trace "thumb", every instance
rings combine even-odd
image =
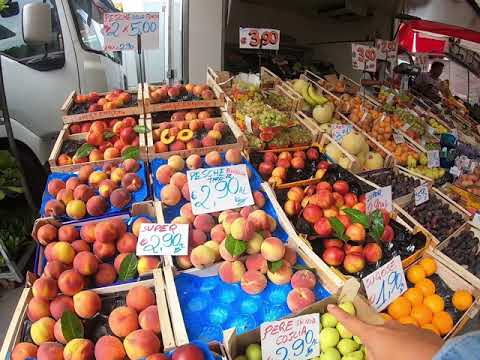
[[[328,312],[335,316],[336,319],[343,325],[354,335],[358,336],[362,338],[366,336],[372,325],[367,324],[353,316],[349,314],[340,308],[330,303],[327,307]]]

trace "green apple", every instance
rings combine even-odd
[[[338,305],[338,307],[339,307],[343,310],[349,314],[353,316],[355,316],[356,313],[355,308],[352,302],[345,302]]]
[[[364,358],[363,352],[361,351],[357,351],[347,354],[340,359],[342,360],[363,360]]]
[[[353,340],[359,344],[361,345],[363,344],[361,340],[358,336],[353,336]]]
[[[320,333],[319,339],[320,343],[320,348],[323,349],[334,347],[338,344],[340,337],[338,331],[334,328],[324,328]]]
[[[356,342],[350,339],[344,339],[340,340],[337,346],[338,349],[342,355],[346,355],[358,350],[359,346]]]
[[[243,355],[239,356],[235,357],[235,359],[233,360],[247,360],[247,357]]]
[[[326,313],[321,316],[321,324],[323,328],[332,328],[336,327],[338,321],[337,320],[333,315],[329,313]]]
[[[346,339],[344,338],[351,339],[353,335],[348,329],[347,331],[347,329],[343,324],[339,323],[338,323],[336,327],[339,333],[341,338]]]
[[[260,360],[262,359],[262,355],[261,346],[258,344],[251,344],[247,347],[246,352],[246,358],[249,360]]]
[[[327,348],[322,351],[320,355],[319,360],[339,360],[341,359],[341,355],[337,349],[332,347],[333,348]]]

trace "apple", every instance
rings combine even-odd
[[[382,241],[387,243],[393,241],[394,237],[394,232],[393,228],[389,225],[387,225],[384,227],[384,231],[381,238]]]
[[[259,164],[258,170],[261,175],[265,177],[266,177],[270,176],[272,172],[274,167],[272,163],[268,162],[263,162]]]
[[[365,260],[363,256],[358,254],[351,253],[351,254],[346,255],[343,262],[343,266],[346,271],[351,274],[356,273],[362,271],[365,267]]]
[[[172,358],[172,360],[205,360],[203,353],[198,347],[192,344],[188,344],[178,347],[174,352]]]
[[[304,169],[305,165],[305,162],[303,158],[299,157],[295,157],[291,160],[291,164],[294,169]],[[280,161],[282,161],[281,159]]]
[[[344,180],[337,180],[333,185],[333,190],[343,195],[347,194],[349,191],[349,184]]]
[[[330,237],[332,233],[332,228],[328,219],[329,218],[322,217],[314,224],[314,228],[317,234],[322,237]]]
[[[345,244],[342,240],[336,239],[325,239],[324,238],[323,243],[324,248],[333,247],[337,247],[341,249],[343,249]]]
[[[303,213],[303,218],[308,222],[312,224],[316,223],[323,216],[323,212],[321,208],[318,206],[313,204],[309,204],[304,208]]]
[[[286,169],[290,168],[291,164],[291,162],[289,160],[285,159],[278,159],[276,166],[279,167],[285,168]]]
[[[326,263],[331,266],[337,266],[341,265],[344,259],[345,255],[344,251],[338,247],[332,246],[325,249],[322,255],[322,259]]]
[[[331,185],[331,184],[326,181],[321,181],[323,182],[319,182],[316,186],[316,191],[325,190],[327,190],[331,192],[333,189]]]
[[[314,160],[318,160],[319,158],[319,152],[314,148],[309,148],[306,153],[306,157],[307,159],[312,161]]]
[[[367,262],[372,264],[377,262],[381,259],[383,254],[382,252],[382,248],[376,243],[370,243],[366,244],[363,250],[363,254]]]
[[[344,195],[344,197],[345,205],[350,208],[352,208],[358,201],[357,196],[353,193],[349,192]]]
[[[264,155],[263,161],[268,163],[275,164],[276,164],[277,160],[277,156],[272,152],[266,152]]]

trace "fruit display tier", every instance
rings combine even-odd
[[[132,91],[115,90],[111,92],[103,93],[97,93],[93,92],[87,95],[78,94],[76,91],[72,91],[67,98],[61,108],[63,114],[63,122],[66,124],[70,123],[88,121],[116,117],[122,117],[143,114],[143,103],[140,98],[141,89],[140,84],[138,90]]]
[[[149,198],[150,193],[147,178],[147,174],[144,161],[129,159],[117,166],[111,166],[107,169],[88,165],[83,166],[77,173],[51,173],[47,179],[47,185],[43,193],[40,213],[41,217],[55,216],[59,221],[66,223],[83,219],[92,219],[111,216],[121,213],[127,213],[132,204],[144,201]]]
[[[183,110],[177,111],[173,111],[157,112],[151,113],[152,123],[153,128],[161,127],[159,124],[167,122],[184,121],[201,120],[207,118],[220,118],[222,115],[222,108],[215,107],[217,108],[200,108]]]

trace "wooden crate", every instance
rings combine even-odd
[[[331,143],[342,152],[342,153],[348,160],[347,166],[343,168],[347,170],[352,171],[350,172],[355,173],[361,170],[357,159],[353,156],[338,143],[328,134],[327,133],[323,133],[319,146],[319,147],[323,153],[324,151],[326,146]],[[334,162],[333,160],[330,161]]]
[[[140,83],[137,90],[127,91],[129,94],[137,96],[137,104],[136,106],[120,108],[111,110],[77,114],[69,114],[74,104],[74,99],[79,93],[75,90],[71,92],[60,109],[63,114],[62,118],[65,125],[66,124],[110,118],[123,117],[134,115],[139,115],[144,113],[144,109],[141,92],[143,90]],[[108,93],[99,93],[100,97],[105,95]]]
[[[437,188],[440,192],[449,198],[453,201],[457,203],[457,205],[461,207],[473,215],[476,212],[480,210],[480,196],[474,194],[463,188],[453,184],[446,183],[441,186]]]
[[[311,118],[301,111],[294,112],[294,116],[300,124],[304,126],[311,133],[313,137],[313,142],[320,142],[323,134],[322,130],[321,130],[319,125]]]
[[[156,153],[155,151],[152,131],[150,131],[146,134],[147,142],[147,149],[149,162],[157,158],[167,159],[173,155],[179,155],[184,158],[185,158],[192,154],[198,154],[202,156],[212,151],[226,152],[229,149],[236,149],[243,150],[246,140],[241,131],[228,113],[223,112],[221,117],[215,119],[225,122],[234,135],[237,141],[231,144],[219,145],[179,151],[170,151],[162,153]],[[145,122],[147,128],[152,130],[159,126],[158,124],[153,124],[151,114],[147,114]]]
[[[88,164],[97,167],[103,166],[107,164],[117,164],[122,162],[124,158],[120,157],[114,159],[89,162],[66,165],[61,166],[57,165],[57,160],[61,152],[63,144],[68,140],[77,141],[84,141],[88,133],[84,133],[70,134],[69,128],[70,124],[65,124],[58,136],[49,157],[48,163],[49,163],[51,172],[73,172],[78,170],[83,166]],[[147,149],[146,145],[145,134],[139,134],[139,159],[143,160],[147,160]],[[145,125],[145,121],[143,115],[138,118],[138,125]]]
[[[153,279],[96,289],[92,290],[97,293],[100,297],[111,294],[125,292],[136,286],[141,285],[154,289],[158,306],[161,331],[160,333],[164,351],[169,351],[175,348],[174,338],[170,320],[166,298],[165,285],[161,269],[155,270],[155,279]],[[13,349],[17,343],[22,342],[24,327],[24,323],[27,318],[27,310],[29,301],[33,298],[32,287],[23,290],[17,305],[11,321],[6,333],[4,342],[1,349],[0,354],[0,359],[8,359]]]

